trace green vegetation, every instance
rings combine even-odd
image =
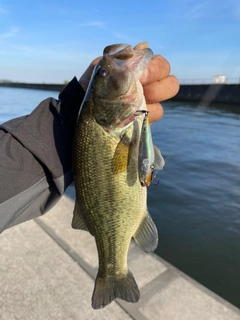
[[[12,83],[14,81],[3,79],[1,80],[0,78],[0,83]]]

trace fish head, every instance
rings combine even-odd
[[[146,48],[139,50],[129,45],[125,44],[108,45],[103,52],[103,57],[96,67],[94,80],[92,86],[91,97],[93,101],[93,115],[98,124],[102,126],[107,132],[125,127],[135,119],[134,113],[140,109],[144,99],[143,90],[139,80],[144,70],[147,66],[153,54],[150,48]]]

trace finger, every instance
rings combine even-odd
[[[159,81],[157,81],[149,85],[143,87],[145,98],[147,103],[153,103],[162,101],[167,100],[175,96],[179,90],[179,85],[178,80],[173,76],[171,75]]]
[[[147,109],[149,112],[148,116],[149,120],[151,123],[159,120],[162,118],[164,112],[163,109],[162,105],[159,103],[154,103],[152,104],[147,104]]]
[[[143,85],[147,85],[160,80],[168,76],[170,72],[170,65],[168,61],[163,57],[160,55],[154,55],[152,59],[150,61],[147,68],[143,73],[140,79],[140,81]]]

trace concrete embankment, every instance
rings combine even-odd
[[[92,310],[91,305],[91,297],[98,265],[96,246],[93,238],[88,232],[71,229],[71,222],[74,203],[70,198],[64,196],[54,208],[44,216],[16,226],[6,231],[1,235],[0,248],[1,257],[0,262],[0,281],[1,285],[0,306],[0,319],[37,320],[59,320],[68,319],[77,320],[81,319],[104,320],[192,320],[240,320],[240,310],[201,285],[162,259],[153,254],[146,254],[132,242],[128,258],[129,268],[133,273],[141,291],[141,297],[139,302],[134,304],[119,300],[113,302],[107,307],[102,310]]]
[[[178,94],[172,99],[183,101],[191,101],[200,102],[205,105],[213,103],[230,104],[240,104],[240,84],[213,84],[199,85],[181,85]]]

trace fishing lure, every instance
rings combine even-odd
[[[148,115],[149,111],[145,110],[138,110],[136,114],[141,113],[145,115],[143,120],[140,139],[139,145],[138,164],[139,179],[142,186],[148,186],[151,184],[154,177],[154,170],[161,170],[165,163],[160,151],[157,147],[153,145],[151,130]]]
[[[152,180],[153,176],[153,172],[155,167],[154,158],[154,149],[153,145],[150,125],[148,115],[148,111],[146,110],[139,110],[138,112],[144,113],[145,114],[142,125],[140,140],[139,144],[138,165],[138,169],[140,182],[142,186],[149,186]]]

